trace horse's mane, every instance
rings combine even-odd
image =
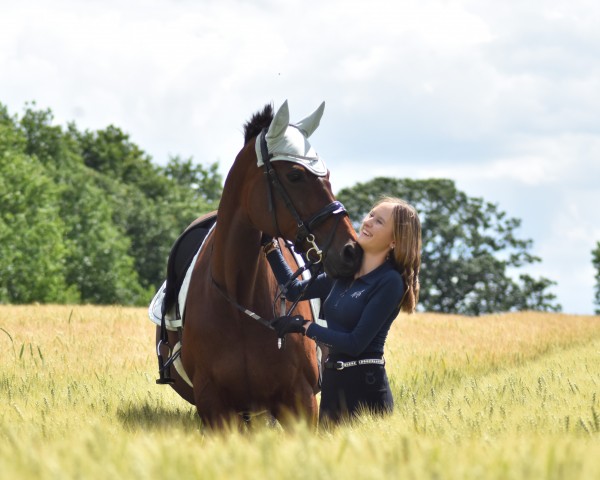
[[[273,104],[266,104],[262,111],[254,113],[249,121],[244,124],[244,144],[248,143],[248,141],[258,135],[263,128],[268,128],[273,118]]]

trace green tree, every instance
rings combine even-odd
[[[26,107],[26,110],[18,125],[26,140],[24,153],[30,156],[35,157],[49,170],[63,170],[71,168],[75,165],[81,165],[82,161],[79,154],[77,143],[69,136],[64,134],[63,129],[59,126],[53,125],[53,115],[51,110],[34,110],[35,102]]]
[[[66,265],[67,251],[62,239],[66,229],[59,212],[58,203],[60,190],[42,164],[35,158],[29,156],[24,153],[26,139],[0,104],[0,302],[27,303],[34,301],[45,302],[59,302],[76,301],[78,297],[77,289],[69,287],[66,277]]]
[[[10,117],[5,107],[0,105],[0,302],[53,302],[76,301],[90,303],[145,304],[164,278],[168,253],[174,241],[184,228],[198,216],[217,207],[221,192],[222,181],[216,163],[207,167],[174,157],[165,168],[153,165],[150,157],[118,127],[110,126],[103,130],[80,132],[73,122],[64,128],[54,125],[52,110],[37,110],[34,103],[26,106],[23,117]]]
[[[130,240],[129,254],[134,260],[134,266],[143,289],[150,290],[158,288],[164,279],[169,251],[176,238],[195,218],[217,207],[222,188],[220,176],[217,171],[217,163],[206,168],[200,165],[193,166],[191,160],[181,161],[178,156],[170,160],[165,168],[152,165],[149,157],[138,147],[130,141],[129,136],[112,125],[105,130],[80,134],[74,130],[73,135],[78,139],[86,166],[101,174],[94,176],[94,180],[110,199],[113,205],[113,221]]]
[[[68,279],[70,284],[78,286],[82,302],[97,304],[119,304],[128,305],[145,303],[150,292],[141,285],[134,260],[130,253],[131,240],[119,226],[113,222],[114,212],[114,204],[110,197],[90,179],[97,175],[86,168],[78,171],[71,171],[63,181],[71,187],[65,189],[61,201],[62,211],[69,213],[64,216],[68,229],[64,242],[69,246],[68,263]]]
[[[148,294],[140,284],[133,260],[129,253],[130,240],[113,220],[114,205],[110,197],[97,184],[99,174],[85,165],[80,137],[74,125],[70,125],[65,133],[61,127],[53,125],[53,116],[50,110],[38,111],[28,106],[20,123],[26,142],[25,153],[40,160],[58,188],[59,196],[49,204],[58,209],[65,228],[62,240],[67,253],[64,261],[67,283],[79,291],[79,301],[86,303],[105,304],[115,303],[124,304],[139,304]],[[115,171],[107,171],[107,176],[114,179]]]
[[[130,136],[117,127],[110,126],[105,129],[93,132],[87,131],[80,134],[75,128],[71,128],[71,134],[79,143],[83,160],[87,167],[121,183],[135,187],[151,199],[165,195],[169,186],[160,168],[152,164],[151,157],[130,140]]]
[[[218,163],[211,164],[207,167],[199,164],[193,164],[192,159],[182,160],[179,156],[171,157],[164,171],[166,177],[174,181],[178,186],[183,188],[187,191],[195,192],[193,200],[203,201],[207,210],[216,209],[222,193],[222,188],[223,180],[221,176],[218,172]]]
[[[553,303],[556,297],[547,289],[556,283],[543,278],[537,280],[522,273],[515,281],[507,272],[541,260],[529,252],[533,241],[516,238],[516,231],[520,225],[520,220],[508,217],[496,205],[479,198],[470,197],[457,189],[453,181],[444,179],[417,180],[388,178],[377,178],[372,181],[341,190],[337,196],[344,204],[357,227],[372,205],[384,194],[404,198],[418,209],[422,225],[423,240],[420,305],[427,311],[473,315],[502,311],[527,310],[560,311],[560,305]]]
[[[592,263],[594,268],[596,272],[595,277],[594,300],[594,305],[596,306],[595,313],[596,314],[600,315],[600,242],[597,242],[596,247],[592,251]]]

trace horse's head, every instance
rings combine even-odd
[[[335,200],[329,180],[329,171],[308,140],[318,126],[324,110],[324,103],[313,113],[299,122],[290,125],[287,100],[277,112],[270,123],[268,130],[264,129],[256,136],[255,149],[257,164],[265,174],[261,180],[262,186],[256,184],[250,195],[254,208],[249,209],[248,214],[256,228],[273,236],[280,236],[295,243],[296,249],[306,252],[310,261],[319,261],[321,256],[326,271],[333,277],[351,276],[359,269],[362,251],[356,241],[356,235],[343,205]],[[246,127],[248,133],[249,122]]]

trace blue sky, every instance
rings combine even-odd
[[[326,100],[325,115],[311,141],[330,167],[334,191],[380,175],[412,178],[451,177],[464,192],[498,204],[508,215],[522,219],[521,237],[534,239],[533,253],[544,259],[526,272],[558,281],[553,291],[567,313],[592,314],[594,275],[590,253],[600,238],[600,59],[600,4],[588,0],[488,1],[324,0],[282,1],[191,0],[85,1],[0,0],[0,102],[19,115],[29,100],[53,111],[57,125],[75,121],[80,129],[100,129],[112,124],[120,127],[160,165],[174,154],[203,163],[219,162],[225,174],[242,144],[242,124],[268,101],[278,106],[288,98],[292,120],[302,118]]]

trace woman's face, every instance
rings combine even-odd
[[[359,245],[366,251],[374,253],[389,251],[393,244],[393,215],[394,204],[385,202],[374,207],[365,218],[362,223],[359,233],[358,240]]]

